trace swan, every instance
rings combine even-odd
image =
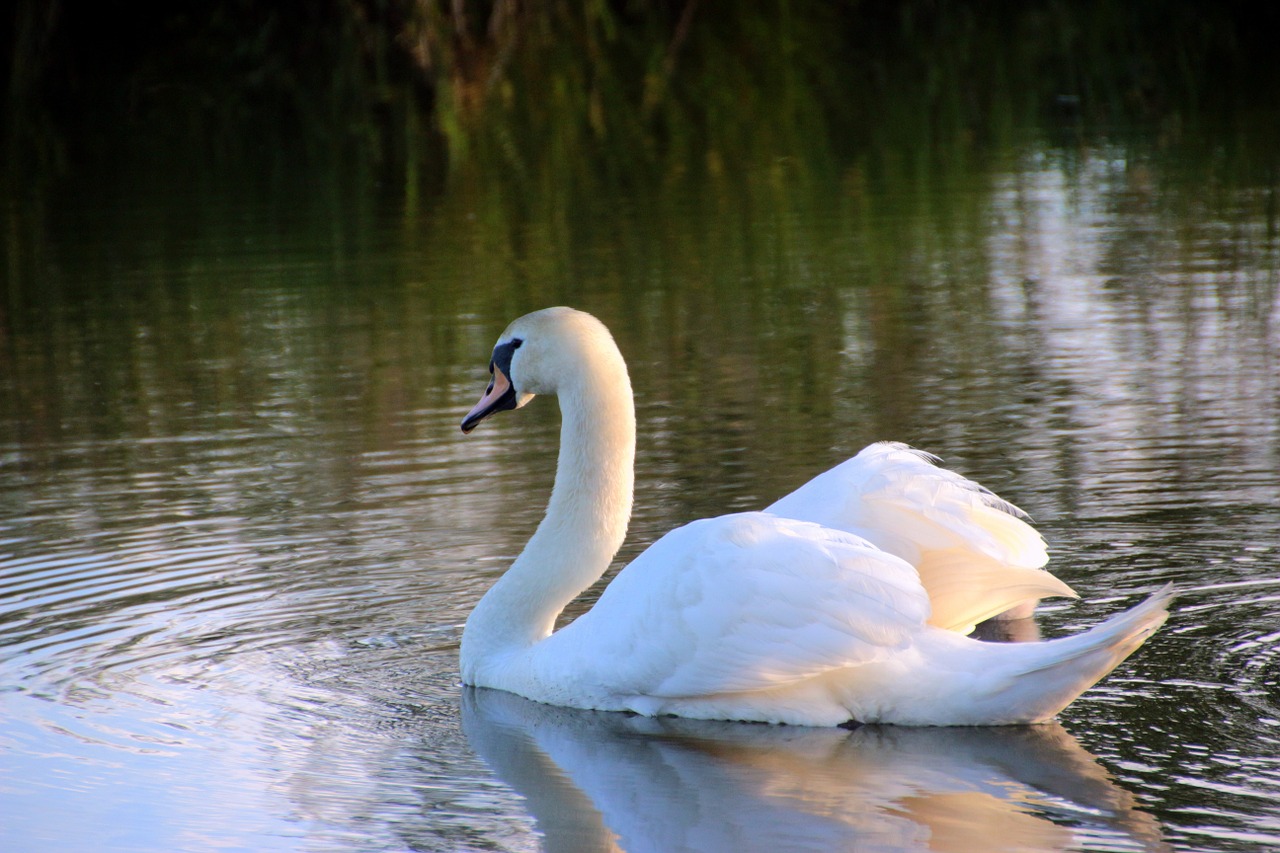
[[[760,512],[744,512],[695,521],[667,533],[620,571],[588,612],[556,631],[555,620],[569,602],[603,575],[623,541],[632,508],[636,424],[631,385],[624,359],[605,325],[588,313],[557,306],[525,315],[508,325],[492,351],[489,388],[460,424],[465,434],[493,414],[522,407],[538,394],[557,395],[563,417],[555,480],[545,515],[518,558],[475,605],[464,626],[460,652],[461,677],[466,685],[498,689],[551,705],[640,714],[820,726],[878,723],[910,725],[996,725],[1046,722],[1138,648],[1166,620],[1171,587],[1086,632],[1042,642],[988,644],[965,635],[975,623],[999,614],[1026,614],[1040,597],[1076,595],[1045,569],[1045,543],[1015,506],[901,443],[877,442]]]

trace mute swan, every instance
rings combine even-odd
[[[478,603],[465,624],[460,653],[461,676],[468,685],[505,690],[544,703],[588,709],[818,726],[876,722],[915,725],[1031,724],[1048,720],[1135,650],[1166,619],[1170,588],[1086,632],[1041,643],[985,643],[963,635],[978,621],[1009,610],[1025,610],[1042,596],[1075,594],[1040,566],[1047,560],[1044,543],[1014,506],[902,444],[876,443],[766,509],[696,521],[667,533],[617,575],[590,610],[553,634],[554,620],[568,603],[603,574],[624,539],[632,504],[636,419],[625,361],[605,326],[590,314],[559,306],[529,314],[510,323],[493,350],[489,388],[461,424],[465,433],[496,412],[521,407],[537,394],[556,394],[563,414],[556,479],[544,518],[518,558]]]

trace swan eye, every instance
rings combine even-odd
[[[523,344],[523,340],[518,338],[512,339],[495,347],[490,364],[491,374],[496,369],[509,379],[511,376],[511,363],[514,352]]]

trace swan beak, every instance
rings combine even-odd
[[[501,368],[491,363],[492,380],[483,396],[475,406],[466,416],[461,423],[461,429],[464,434],[469,433],[482,421],[496,412],[515,409],[519,404],[515,389]]]

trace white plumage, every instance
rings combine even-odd
[[[876,443],[762,511],[696,521],[668,533],[619,573],[590,611],[553,634],[554,619],[571,599],[601,576],[622,542],[631,510],[635,435],[634,407],[625,364],[608,331],[593,316],[555,307],[524,316],[510,325],[495,348],[490,389],[462,423],[465,432],[496,411],[518,407],[540,392],[559,395],[563,422],[556,481],[544,520],[512,567],[479,602],[463,631],[462,676],[468,684],[507,690],[539,701],[582,708],[812,725],[834,725],[852,721],[931,725],[1036,723],[1050,718],[1137,648],[1165,619],[1169,590],[1081,635],[1038,643],[985,643],[964,636],[979,621],[1004,613],[1027,614],[1041,596],[1076,594],[1041,567],[1048,560],[1043,541],[1016,508],[958,474],[936,467],[934,458],[896,443]]]

